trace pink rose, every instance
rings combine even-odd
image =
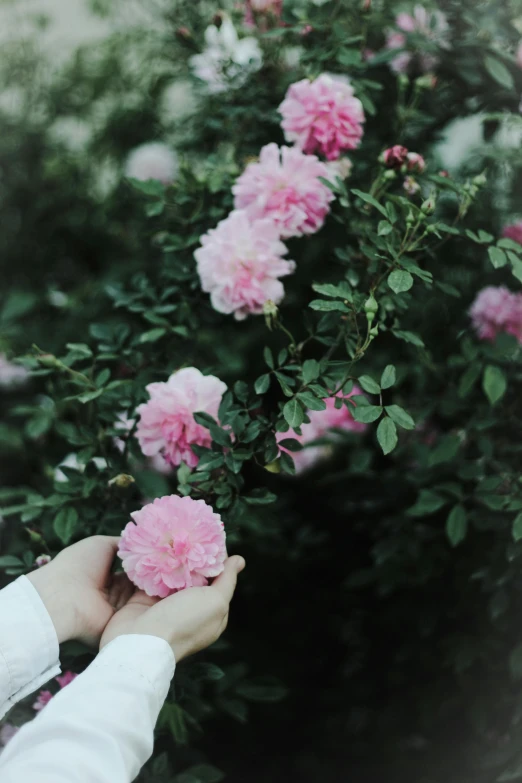
[[[250,163],[233,187],[236,208],[245,210],[251,220],[270,218],[279,229],[281,238],[286,238],[314,233],[320,229],[329,210],[329,205],[334,197],[330,189],[320,181],[319,177],[327,179],[329,174],[328,168],[313,155],[305,155],[299,149],[286,147],[279,148],[274,142],[261,149],[259,162]]]
[[[384,151],[382,158],[385,165],[389,168],[395,168],[393,169],[401,168],[403,164],[407,161],[408,155],[408,149],[401,145],[394,145]]]
[[[328,160],[336,160],[343,150],[354,149],[359,146],[363,134],[364,112],[361,102],[354,95],[352,86],[346,77],[333,77],[327,74],[323,74],[314,80],[304,79],[291,85],[279,109],[283,118],[282,127],[287,141],[295,143],[297,147],[307,154],[317,152],[324,155]]]
[[[191,367],[182,369],[172,374],[167,382],[162,382],[149,384],[146,389],[150,397],[149,401],[137,407],[140,420],[135,433],[144,456],[152,457],[161,454],[170,465],[176,466],[184,462],[191,467],[195,467],[199,461],[192,449],[193,445],[208,447],[212,444],[209,430],[198,424],[193,417],[195,412],[205,412],[216,419],[223,394],[227,388],[225,384],[214,376],[204,376],[197,368]]]
[[[118,554],[122,560],[123,568],[133,583],[149,595],[163,598],[177,591],[190,587],[208,585],[208,579],[221,574],[227,556],[224,526],[219,515],[202,500],[172,495],[157,499],[132,514],[133,522],[129,522],[122,532]]]

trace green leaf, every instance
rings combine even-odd
[[[467,517],[465,509],[461,504],[457,504],[451,510],[446,521],[446,532],[448,539],[453,547],[455,547],[465,539],[467,530]]]
[[[363,389],[369,393],[374,394],[380,394],[381,388],[379,384],[375,380],[369,376],[363,375],[358,378],[358,380]]]
[[[461,377],[459,383],[458,392],[459,398],[465,398],[469,393],[478,379],[481,373],[481,365],[478,363],[471,363]]]
[[[325,312],[329,312],[338,311],[346,313],[350,312],[349,307],[340,301],[314,300],[308,304],[310,308],[317,311]]]
[[[314,291],[325,296],[336,298],[347,299],[351,301],[352,297],[352,291],[348,283],[343,281],[337,285],[329,284],[320,284],[314,283],[312,287]]]
[[[510,665],[511,674],[513,678],[518,680],[522,679],[522,644],[520,644],[511,652],[509,661]]]
[[[255,489],[248,495],[243,497],[246,503],[250,505],[265,505],[273,503],[277,500],[277,497],[278,496],[266,489]]]
[[[377,439],[385,455],[389,454],[396,447],[398,440],[395,423],[390,418],[386,417],[381,420],[381,421],[377,429]]]
[[[277,443],[280,447],[292,452],[298,451],[302,450],[303,446],[297,439],[293,438],[285,438]]]
[[[351,189],[352,193],[360,198],[367,203],[374,207],[387,219],[388,217],[387,213],[384,207],[374,198],[368,193],[363,192],[357,189]]]
[[[313,359],[308,359],[303,363],[302,370],[302,375],[304,383],[308,384],[318,378],[320,374],[320,366],[319,362]]]
[[[23,567],[24,565],[23,561],[16,557],[12,555],[5,555],[0,557],[0,568],[17,567]]]
[[[492,365],[487,365],[484,371],[483,380],[483,389],[491,405],[494,405],[502,398],[506,391],[507,383],[505,375],[499,367]]]
[[[295,475],[296,470],[294,461],[292,457],[286,452],[282,452],[280,456],[280,464],[282,471],[291,475]]]
[[[129,177],[128,180],[133,187],[146,195],[155,196],[163,196],[166,187],[159,181],[154,179],[150,179],[146,181],[139,180]]]
[[[153,329],[141,334],[139,341],[141,343],[155,342],[165,335],[167,331],[166,328],[155,328]]]
[[[512,273],[516,279],[522,282],[522,260],[511,258]]]
[[[514,240],[507,237],[501,237],[497,242],[497,246],[507,250],[512,251],[519,254],[522,253],[522,245]]]
[[[145,207],[145,212],[148,217],[157,216],[163,213],[165,207],[165,203],[163,200],[159,200],[147,204]]]
[[[326,404],[324,400],[317,397],[310,392],[299,392],[297,396],[304,406],[308,409],[318,411],[326,409]]]
[[[409,508],[407,512],[408,516],[419,517],[431,514],[438,510],[447,503],[446,499],[434,492],[430,490],[421,489],[417,500],[413,506]]]
[[[394,365],[387,365],[384,370],[381,377],[381,389],[387,389],[391,387],[395,384],[396,380],[396,370]]]
[[[428,463],[430,467],[450,461],[456,456],[460,446],[460,440],[457,435],[447,434],[439,439],[438,443],[430,453]]]
[[[355,420],[356,421],[362,423],[371,423],[377,420],[381,415],[384,409],[380,406],[366,405],[359,405],[355,407],[351,406],[350,409]]]
[[[398,405],[385,406],[385,411],[396,424],[404,429],[411,430],[415,428],[415,423],[412,417]]]
[[[283,409],[283,414],[285,419],[291,428],[294,429],[302,424],[304,420],[304,411],[299,401],[295,397],[286,403]]]
[[[397,294],[407,291],[413,286],[413,277],[409,272],[400,270],[395,270],[388,276],[388,285]]]
[[[378,229],[378,236],[386,236],[390,234],[393,230],[393,226],[386,220],[387,221],[384,220],[379,222]]]
[[[393,330],[393,334],[399,339],[412,344],[418,347],[424,347],[424,343],[420,337],[416,334],[410,331],[398,330]]]
[[[265,374],[260,376],[256,379],[254,387],[257,394],[264,394],[268,389],[270,385],[270,374]]]
[[[492,78],[500,85],[508,90],[512,90],[514,86],[514,80],[512,75],[505,65],[498,59],[490,55],[485,56],[484,64],[486,69]]]
[[[512,531],[512,535],[515,542],[516,542],[522,539],[522,511],[516,517],[513,522]]]
[[[494,268],[501,268],[507,264],[507,258],[506,254],[503,250],[495,246],[491,246],[493,247],[488,248],[488,254],[491,262]]]
[[[269,347],[265,346],[263,350],[263,355],[265,362],[270,369],[274,369],[275,366],[272,352]]]
[[[103,394],[104,389],[99,389],[97,390],[84,393],[76,397],[76,398],[80,403],[85,404],[97,398]]]
[[[225,777],[224,773],[215,767],[205,764],[198,764],[190,768],[176,777],[176,783],[221,783]]]
[[[54,519],[53,526],[55,533],[65,546],[70,542],[70,541],[76,529],[79,517],[75,508],[71,507],[67,507],[60,510]]]

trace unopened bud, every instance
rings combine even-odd
[[[132,475],[122,473],[109,480],[108,487],[115,486],[121,489],[125,489],[132,485],[136,481]]]
[[[41,544],[44,540],[41,534],[37,531],[32,529],[28,529],[27,531],[32,542],[37,544]]]
[[[266,471],[273,473],[280,473],[281,469],[279,459],[276,459],[269,463],[264,466]]]
[[[415,83],[416,89],[434,89],[437,84],[437,77],[433,74],[426,74],[416,79]]]
[[[429,215],[433,214],[436,205],[435,198],[431,196],[423,202],[421,206],[421,210],[424,214]]]
[[[47,564],[51,561],[51,556],[47,554],[42,554],[35,558],[35,564],[38,568],[42,567]]]
[[[366,301],[364,307],[367,318],[368,323],[371,324],[374,320],[379,308],[378,304],[372,293],[369,297]]]
[[[271,300],[267,300],[264,304],[263,309],[263,313],[265,317],[265,321],[267,326],[270,330],[273,328],[274,323],[277,319],[278,315],[278,308],[276,304]]]
[[[482,187],[485,186],[487,182],[487,178],[485,174],[481,172],[481,174],[474,177],[473,180],[473,184],[478,187]]]
[[[176,29],[176,35],[179,39],[184,41],[192,39],[192,35],[190,31],[187,27],[183,26],[180,27]]]
[[[223,12],[218,12],[214,15],[212,23],[218,29],[220,29],[222,25],[224,20],[223,17]]]
[[[50,354],[43,354],[36,357],[38,361],[43,367],[50,368],[57,368],[61,366],[61,362],[54,355]]]

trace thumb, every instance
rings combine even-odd
[[[246,564],[243,557],[237,555],[228,558],[225,564],[223,572],[214,580],[211,588],[219,592],[229,604],[232,599],[236,586],[238,574],[245,568]]]

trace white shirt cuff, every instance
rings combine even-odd
[[[5,668],[6,693],[2,695],[0,707],[0,719],[17,702],[37,689],[56,675],[60,673],[58,640],[54,626],[47,610],[37,591],[26,577],[22,576],[0,591],[0,616],[2,620],[2,628],[0,636],[0,667]]]

